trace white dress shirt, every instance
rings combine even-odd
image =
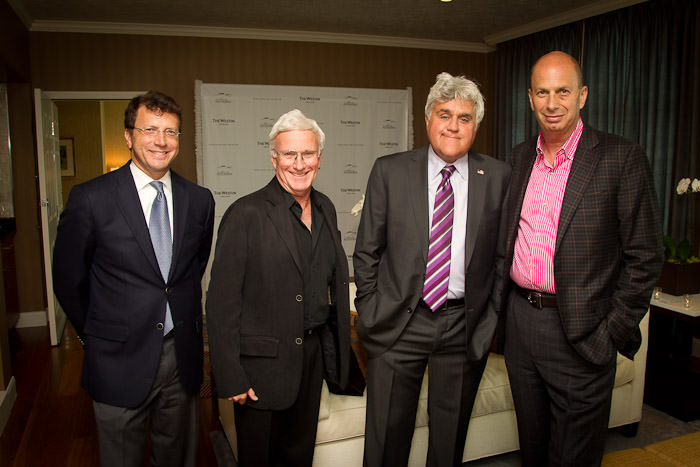
[[[140,200],[146,223],[150,224],[150,215],[153,202],[158,192],[150,183],[155,180],[150,177],[139,168],[132,161],[130,164],[131,171]],[[160,180],[163,184],[163,188],[167,203],[171,235],[171,242],[173,238],[173,211],[172,190],[171,173],[169,169],[168,171]]]

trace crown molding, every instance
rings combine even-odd
[[[558,14],[551,16],[493,34],[484,37],[484,42],[489,45],[493,46],[506,41],[567,24],[584,19],[599,15],[630,6],[648,1],[649,0],[600,0],[600,1]]]
[[[15,13],[19,18],[27,29],[30,30],[33,20],[32,16],[31,16],[21,0],[6,0]]]
[[[136,23],[63,21],[36,20],[31,24],[30,32],[62,32],[104,34],[148,35],[171,36],[225,38],[326,43],[427,49],[483,53],[495,51],[495,47],[484,43],[452,41],[384,36],[303,31],[236,28]]]

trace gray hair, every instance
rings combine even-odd
[[[325,140],[325,135],[315,120],[307,117],[298,109],[294,109],[282,115],[273,126],[268,137],[269,147],[273,157],[275,157],[274,150],[274,143],[277,136],[282,132],[296,130],[312,130],[317,137],[319,148],[319,153],[323,151]]]
[[[477,125],[482,121],[484,114],[484,98],[479,89],[477,84],[463,76],[453,76],[445,72],[443,72],[437,75],[436,81],[429,91],[425,108],[425,115],[429,119],[436,102],[447,102],[455,99],[465,101],[470,101],[474,107],[476,121]]]

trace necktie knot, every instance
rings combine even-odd
[[[456,169],[454,165],[447,165],[441,169],[442,180],[440,186],[444,186]]]
[[[149,183],[152,186],[156,189],[158,193],[157,195],[160,199],[164,194],[163,182],[159,181],[153,181]]]

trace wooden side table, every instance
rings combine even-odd
[[[644,402],[685,422],[700,419],[700,358],[692,354],[694,338],[700,338],[700,294],[690,295],[690,306],[686,308],[684,296],[674,296],[661,293],[658,299],[652,298],[650,310],[649,340],[644,398]]]

